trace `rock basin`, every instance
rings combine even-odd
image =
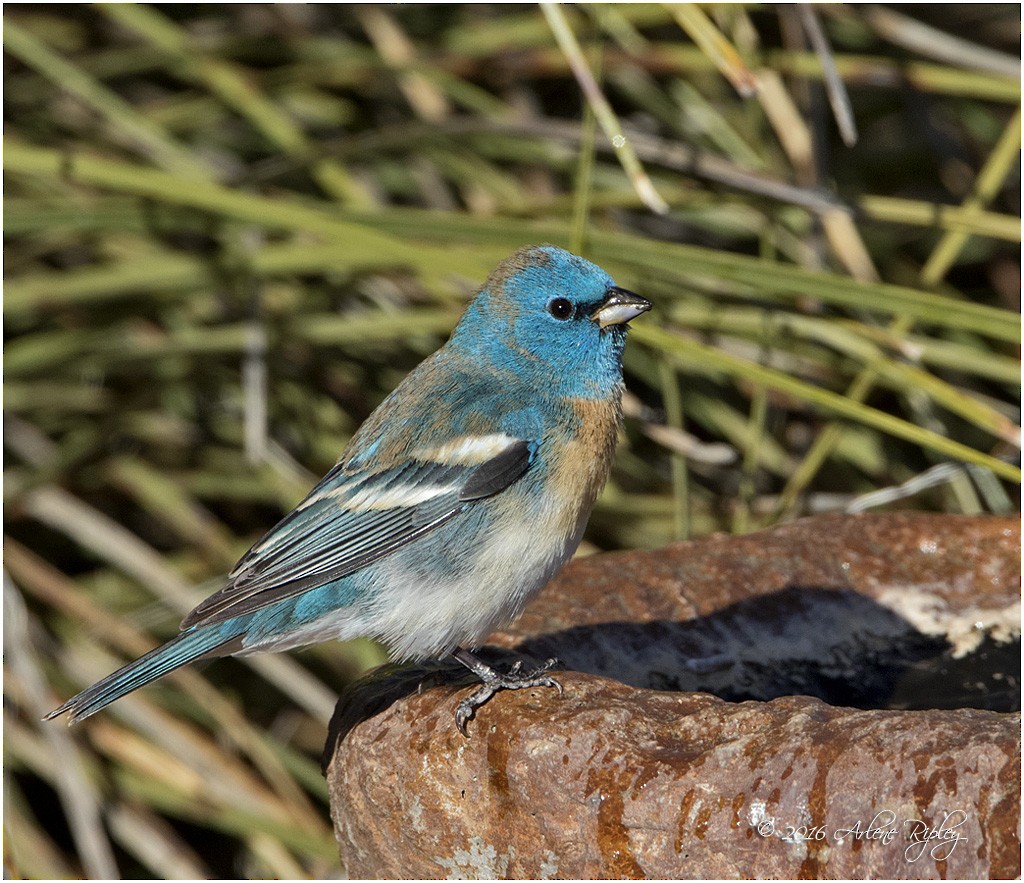
[[[491,637],[491,661],[559,656],[564,696],[544,688],[502,693],[477,712],[465,740],[454,727],[454,706],[473,686],[461,667],[383,668],[355,685],[339,703],[324,759],[342,861],[352,877],[478,878],[869,877],[918,878],[1015,877],[1020,875],[1020,528],[1018,519],[897,513],[813,518],[743,537],[715,536],[651,551],[605,554],[575,561],[535,599],[514,627]]]

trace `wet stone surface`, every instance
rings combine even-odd
[[[565,696],[547,688],[500,694],[477,713],[466,740],[454,729],[453,708],[473,687],[462,666],[381,670],[356,685],[340,702],[324,757],[341,857],[351,877],[888,877],[903,878],[1012,877],[1020,874],[1020,606],[1020,533],[1017,519],[895,514],[810,519],[746,537],[713,537],[652,551],[601,555],[575,562],[536,598],[514,628],[493,636],[490,661],[508,665],[521,652],[539,660],[556,654],[570,670],[558,673]]]

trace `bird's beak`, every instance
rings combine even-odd
[[[602,305],[589,317],[603,329],[609,326],[627,323],[638,315],[651,309],[652,305],[648,300],[630,291],[612,286],[608,291]]]

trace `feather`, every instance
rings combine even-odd
[[[229,655],[237,644],[241,629],[236,631],[214,628],[187,631],[114,672],[74,697],[65,704],[46,715],[48,720],[69,712],[69,724],[88,717],[124,695],[186,664],[208,655]]]
[[[528,469],[535,456],[537,445],[509,437],[503,450],[475,466],[412,460],[402,466],[379,473],[348,473],[340,466],[333,468],[298,507],[249,550],[229,576],[228,584],[192,610],[182,623],[182,628],[216,623],[247,614],[354,573],[454,518],[477,500],[502,492]]]

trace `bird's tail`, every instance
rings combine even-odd
[[[45,716],[46,721],[69,712],[69,725],[88,717],[124,695],[188,663],[207,655],[225,655],[225,646],[235,641],[238,635],[222,628],[207,627],[188,630],[136,660],[124,666],[75,696]]]

